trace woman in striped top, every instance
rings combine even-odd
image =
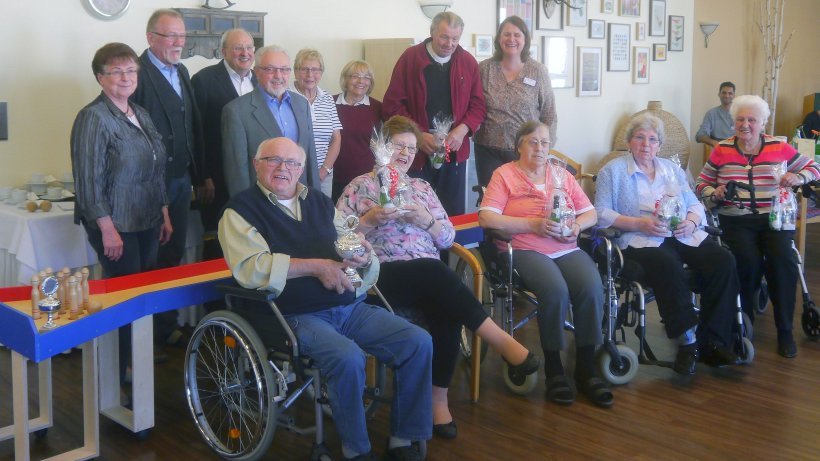
[[[761,284],[761,277],[765,275],[769,288],[778,336],[778,354],[790,358],[797,354],[792,332],[796,285],[798,274],[796,258],[791,248],[794,230],[775,230],[770,227],[768,215],[779,187],[795,187],[820,178],[820,167],[812,160],[799,154],[788,144],[762,132],[771,112],[766,102],[756,95],[745,95],[734,98],[730,111],[735,124],[736,135],[720,142],[713,150],[697,181],[697,191],[702,198],[710,198],[719,214],[724,237],[735,257],[741,288],[741,301],[745,312],[754,319],[753,302]],[[755,195],[738,188],[738,198],[743,206],[738,207],[725,199],[727,183],[732,180],[752,186]],[[774,182],[773,168],[785,160],[788,169],[778,184]]]
[[[330,198],[333,179],[333,167],[340,150],[342,125],[337,114],[335,103],[332,96],[318,87],[324,70],[324,64],[322,56],[316,49],[302,49],[297,54],[294,60],[295,77],[294,82],[295,89],[308,100],[310,106],[316,153],[317,164],[320,166],[319,175],[321,182],[321,191]]]

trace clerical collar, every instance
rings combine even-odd
[[[433,50],[432,46],[432,42],[427,42],[426,47],[428,54],[433,60],[439,64],[445,64],[449,62],[452,56],[452,55],[445,57],[441,57],[436,54]]]

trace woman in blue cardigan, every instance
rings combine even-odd
[[[733,255],[711,240],[700,227],[705,219],[704,209],[688,185],[684,171],[668,160],[656,157],[664,140],[663,121],[650,114],[642,114],[629,121],[626,138],[630,153],[608,162],[598,174],[595,205],[601,227],[613,227],[624,232],[616,241],[626,258],[639,264],[643,270],[638,282],[653,288],[668,337],[680,341],[673,369],[679,374],[692,375],[699,357],[711,367],[738,363],[737,357],[731,352],[733,315],[736,311],[738,283]],[[700,315],[695,312],[683,267],[684,263],[697,273],[703,285]]]

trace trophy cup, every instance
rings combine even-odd
[[[342,231],[340,236],[334,243],[338,255],[347,260],[355,256],[365,255],[366,249],[361,240],[356,234],[355,231],[359,224],[359,218],[354,215],[349,215],[345,220],[345,227]],[[347,267],[344,271],[354,287],[360,287],[363,282],[357,271],[351,267]]]
[[[53,319],[54,315],[62,307],[60,301],[55,296],[58,290],[59,284],[57,278],[53,276],[47,276],[41,283],[40,287],[46,298],[38,302],[39,309],[47,314],[47,321],[42,328],[44,330],[50,330],[56,328],[57,326]]]

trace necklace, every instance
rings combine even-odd
[[[128,118],[129,118],[135,115],[130,106],[129,104],[124,112],[124,115]]]

